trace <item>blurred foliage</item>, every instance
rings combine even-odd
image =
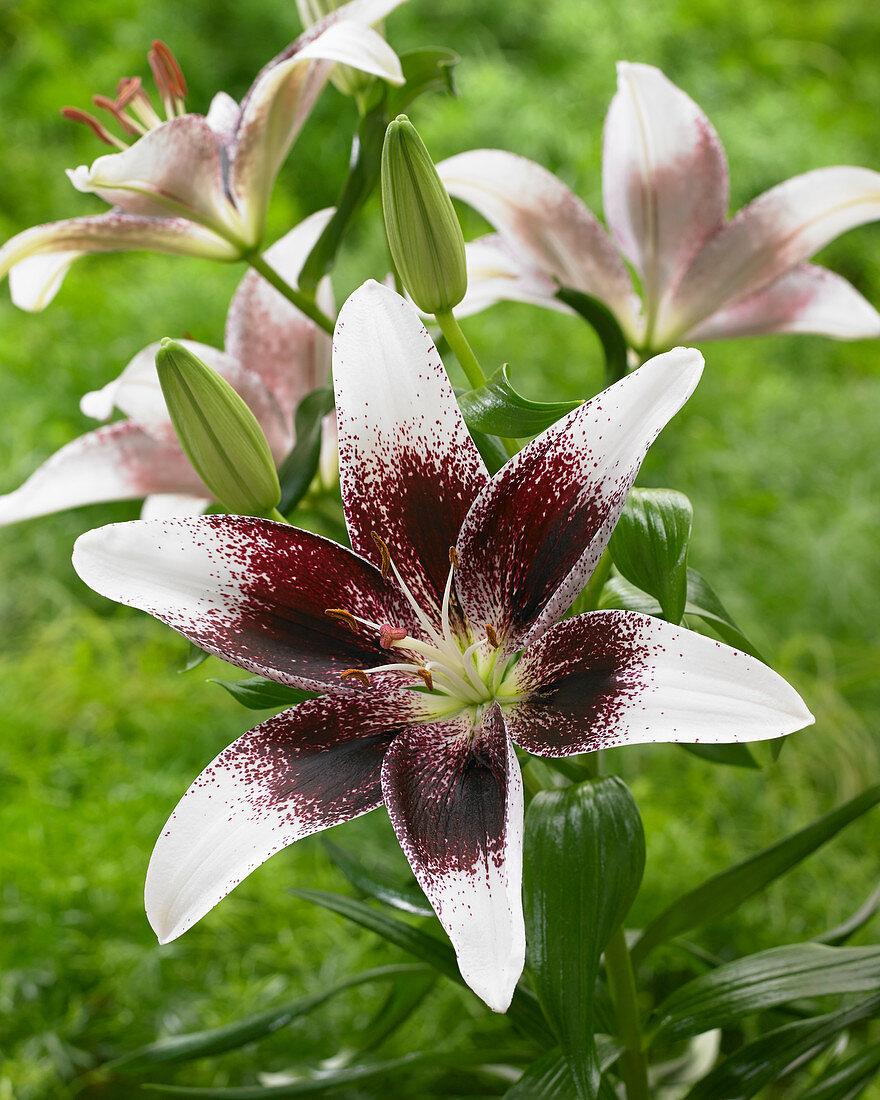
[[[5,644],[0,659],[0,819],[4,840],[0,866],[0,1100],[62,1097],[76,1073],[161,1034],[222,1023],[399,956],[372,938],[284,894],[288,884],[345,889],[317,841],[308,840],[271,860],[180,941],[159,950],[141,912],[142,881],[150,849],[166,815],[198,769],[254,719],[205,677],[231,677],[217,661],[178,677],[185,646],[156,623],[102,600],[79,583],[68,563],[72,540],[88,527],[137,515],[135,504],[88,508],[0,531],[0,610]],[[641,926],[684,889],[804,824],[879,777],[878,741],[877,409],[880,405],[880,346],[791,337],[706,345],[707,371],[695,396],[653,448],[639,483],[684,490],[696,508],[689,562],[709,579],[746,633],[807,698],[817,726],[793,737],[776,763],[759,772],[716,768],[667,746],[612,751],[605,766],[626,776],[640,804],[649,845],[645,880],[630,921]],[[878,167],[880,9],[854,0],[630,1],[413,0],[388,19],[388,38],[400,49],[426,44],[449,45],[461,53],[458,100],[438,96],[415,105],[412,117],[437,158],[482,145],[505,147],[545,163],[600,211],[601,129],[618,57],[658,64],[705,109],[721,134],[731,162],[733,209],[782,178],[822,165],[848,163]],[[0,0],[0,100],[3,112],[0,236],[36,223],[103,209],[98,200],[75,193],[62,172],[103,152],[86,129],[62,121],[58,109],[113,90],[121,75],[148,73],[144,54],[155,36],[172,45],[190,82],[189,107],[203,111],[217,88],[240,97],[259,67],[299,32],[293,3],[186,0]],[[219,343],[226,306],[241,270],[160,255],[90,257],[75,265],[55,303],[40,316],[18,313],[0,289],[0,491],[15,488],[48,454],[85,429],[77,398],[109,380],[144,344],[166,335]],[[859,822],[789,877],[698,937],[700,945],[725,957],[815,936],[856,909],[876,879],[876,822]],[[601,386],[601,355],[588,328],[573,319],[504,304],[464,325],[487,372],[509,360],[525,394],[545,401],[587,396]],[[359,988],[255,1049],[187,1068],[167,1079],[220,1086],[333,1055],[365,1026],[380,994]],[[332,203],[345,172],[355,109],[328,87],[281,174],[269,221],[273,238],[307,213]],[[488,1036],[498,1027],[471,995],[444,982],[383,1050],[383,1057]],[[387,266],[376,200],[367,206],[345,248],[335,282],[339,302],[368,275],[381,276]],[[880,304],[880,226],[868,226],[828,246],[821,258]],[[336,832],[348,847],[402,862],[381,810]],[[91,1087],[79,1095],[106,1098],[132,1095],[128,1085]],[[423,1080],[397,1080],[395,1096],[426,1096]],[[667,947],[657,960],[684,969],[686,958]],[[479,218],[464,213],[466,237],[480,232]]]

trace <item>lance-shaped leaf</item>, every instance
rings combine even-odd
[[[190,1061],[200,1058],[221,1054],[266,1037],[307,1015],[328,1000],[348,989],[373,982],[427,974],[426,968],[418,964],[395,964],[369,970],[346,978],[316,993],[250,1016],[221,1027],[171,1036],[158,1040],[113,1060],[103,1066],[101,1070],[116,1074],[135,1075],[157,1066]]]
[[[624,577],[639,588],[657,598],[667,621],[677,624],[681,622],[687,602],[687,555],[694,511],[687,496],[674,490],[633,488],[630,493],[609,545],[615,565]]]
[[[814,941],[834,946],[838,946],[844,943],[873,918],[880,909],[880,883],[878,883],[866,900],[852,916],[819,936],[814,937]]]
[[[318,469],[320,456],[323,417],[333,409],[333,391],[328,388],[318,388],[309,393],[300,401],[295,414],[295,445],[278,470],[281,493],[279,510],[284,513],[289,512],[305,495]]]
[[[875,1017],[880,1011],[880,993],[849,1008],[810,1019],[798,1021],[764,1034],[741,1048],[727,1058],[688,1092],[686,1100],[716,1100],[720,1097],[730,1100],[748,1100],[762,1089],[804,1065],[821,1052],[838,1036],[854,1024]]]
[[[775,948],[724,965],[687,983],[669,996],[657,1010],[655,1041],[667,1042],[688,1037],[718,1027],[724,1027],[748,1015],[803,998],[859,992],[875,992],[880,985],[880,946],[835,948],[814,944],[798,944]]]
[[[509,377],[509,366],[505,363],[482,385],[461,395],[459,399],[459,405],[469,428],[484,433],[513,437],[530,437],[543,431],[583,402],[569,401],[546,403],[525,398],[514,389]]]
[[[643,959],[653,947],[675,936],[707,924],[737,909],[747,899],[789,870],[836,835],[841,829],[873,808],[880,800],[880,785],[876,785],[799,831],[743,862],[712,877],[677,900],[650,923],[632,950],[634,962]]]
[[[279,709],[292,706],[307,699],[314,698],[316,693],[284,685],[262,677],[257,676],[235,681],[209,679],[208,682],[220,685],[239,703],[249,709],[256,710]]]
[[[615,776],[557,791],[543,791],[534,798],[527,813],[524,873],[525,911],[530,962],[540,1003],[556,1034],[571,1070],[580,1100],[597,1096],[601,1074],[593,1033],[593,997],[601,953],[630,908],[641,881],[645,858],[644,835],[637,807],[625,784]]]
[[[505,1100],[570,1100],[574,1092],[574,1082],[568,1063],[559,1048],[552,1048],[527,1067],[519,1081],[505,1095]],[[597,1035],[596,1040],[597,1059],[602,1072],[613,1065],[623,1050],[621,1044],[609,1036]],[[607,1086],[609,1100],[614,1100],[616,1094],[604,1076],[598,1096],[604,1100]]]
[[[876,1077],[880,1069],[880,1043],[875,1043],[857,1053],[842,1064],[833,1067],[811,1088],[801,1094],[800,1100],[856,1100]]]
[[[393,908],[421,916],[433,916],[433,912],[421,890],[415,885],[400,884],[389,874],[374,868],[368,868],[352,854],[330,840],[323,838],[323,845],[330,859],[354,887],[371,897]]]

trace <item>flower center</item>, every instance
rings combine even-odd
[[[109,112],[119,125],[126,136],[135,140],[171,119],[185,114],[186,83],[179,65],[171,51],[162,41],[154,40],[148,59],[164,110],[165,119],[157,112],[138,77],[125,78],[118,83],[116,100],[102,95],[92,96],[95,105]],[[95,116],[78,108],[64,107],[61,112],[64,117],[88,126],[103,143],[125,150],[130,143],[108,130]]]
[[[356,634],[363,628],[376,632],[381,648],[395,653],[400,660],[362,669],[352,668],[342,672],[341,677],[355,679],[369,687],[371,675],[382,673],[397,674],[401,679],[401,686],[436,696],[437,706],[429,709],[444,714],[466,707],[482,707],[498,699],[501,703],[513,701],[513,692],[508,690],[510,676],[519,656],[502,656],[499,638],[494,627],[489,623],[478,635],[464,619],[463,627],[455,628],[451,613],[454,574],[459,562],[455,547],[449,549],[450,565],[443,596],[439,623],[421,607],[395,565],[386,544],[376,533],[371,536],[379,552],[383,579],[392,574],[413,612],[425,636],[417,639],[403,627],[390,623],[377,623],[340,608],[328,608],[324,614],[344,623]]]

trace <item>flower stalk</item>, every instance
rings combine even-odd
[[[246,257],[248,263],[255,270],[296,307],[331,336],[334,329],[334,323],[320,308],[312,297],[287,283],[267,262],[262,254],[256,253]]]
[[[630,954],[626,942],[624,928],[620,925],[607,944],[604,953],[606,973],[618,1028],[618,1035],[625,1048],[619,1059],[618,1065],[625,1087],[627,1100],[649,1100],[649,1093],[646,1061],[643,1052],[635,980]]]

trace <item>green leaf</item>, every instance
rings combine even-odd
[[[479,432],[501,436],[526,437],[537,435],[583,402],[577,401],[546,403],[533,401],[522,396],[513,387],[508,376],[508,364],[501,367],[482,385],[459,396],[459,405],[468,427]]]
[[[358,1029],[356,1046],[339,1058],[334,1059],[335,1066],[348,1064],[381,1045],[405,1023],[421,1004],[436,984],[437,976],[429,970],[422,972],[421,968],[411,974],[399,977],[392,985],[385,1000],[365,1027]]]
[[[666,1042],[691,1036],[718,1027],[723,1027],[745,1016],[797,999],[857,992],[874,992],[880,985],[880,947],[830,947],[811,943],[777,947],[724,965],[687,983],[669,996],[656,1011],[657,1029],[654,1039]]]
[[[609,383],[622,379],[628,372],[628,349],[626,340],[616,319],[610,309],[599,299],[569,287],[560,287],[555,296],[574,309],[595,331],[603,347],[606,373]]]
[[[634,489],[630,493],[609,544],[610,551],[616,567],[626,579],[658,600],[665,620],[677,625],[681,622],[687,601],[687,555],[693,516],[692,504],[684,494],[670,489]]]
[[[269,1100],[294,1096],[322,1094],[339,1088],[344,1085],[372,1080],[403,1071],[458,1069],[468,1066],[494,1065],[503,1062],[517,1061],[517,1053],[509,1050],[484,1050],[486,1051],[413,1052],[396,1059],[360,1066],[347,1067],[336,1071],[321,1072],[319,1076],[298,1079],[287,1084],[262,1086],[258,1085],[228,1088],[205,1088],[150,1083],[142,1086],[146,1090],[166,1094],[218,1100]]]
[[[168,1037],[154,1042],[106,1063],[101,1069],[114,1073],[137,1074],[161,1064],[180,1063],[223,1053],[264,1038],[304,1016],[339,993],[352,987],[376,981],[389,980],[401,975],[425,974],[425,968],[417,964],[399,964],[372,969],[347,978],[317,993],[251,1016],[222,1027]]]
[[[217,679],[210,679],[206,682],[217,684],[225,689],[240,704],[249,709],[255,710],[288,708],[308,699],[317,697],[318,693],[292,687],[258,676],[235,681],[229,681]]]
[[[674,902],[648,925],[632,950],[633,962],[637,964],[658,944],[683,933],[705,925],[736,910],[743,902],[814,852],[847,825],[873,808],[880,800],[880,785],[876,785],[802,829],[745,861],[712,877]]]
[[[594,995],[600,956],[613,932],[620,926],[636,895],[642,877],[645,855],[644,836],[638,809],[626,785],[614,776],[558,790],[540,792],[531,802],[525,820],[524,897],[529,958],[537,995],[569,1064],[581,1100],[598,1096],[600,1069],[594,1041]]]
[[[187,642],[187,653],[184,665],[178,671],[182,673],[191,671],[203,664],[211,655],[201,649],[192,642]]]
[[[405,84],[399,87],[388,89],[386,114],[391,118],[406,112],[411,103],[423,94],[437,92],[455,95],[453,72],[460,59],[459,55],[450,49],[441,47],[424,47],[399,54]]]
[[[450,945],[415,927],[375,909],[363,902],[330,892],[296,888],[287,891],[294,896],[318,904],[373,932],[425,962],[453,981],[466,985],[459,971],[454,952]],[[551,1036],[534,995],[520,986],[516,992],[507,1014],[511,1021],[538,1042],[551,1041]]]
[[[497,436],[487,434],[470,429],[471,436],[490,474],[493,475],[499,471],[510,457],[504,445]]]
[[[880,1071],[880,1043],[876,1043],[860,1051],[843,1063],[827,1071],[820,1081],[801,1094],[800,1100],[856,1100],[872,1082]]]
[[[570,1100],[575,1090],[574,1081],[567,1061],[559,1048],[555,1046],[526,1068],[521,1078],[504,1095],[506,1100]],[[623,1046],[610,1036],[600,1035],[595,1037],[598,1063],[603,1074],[617,1059],[623,1050]],[[615,1095],[612,1089],[611,1096]]]
[[[391,879],[391,876],[376,869],[368,868],[347,851],[328,839],[322,838],[323,845],[329,857],[353,886],[371,897],[397,909],[421,916],[434,916],[433,911],[422,892],[417,886],[408,884],[401,885]]]
[[[762,1089],[804,1065],[823,1050],[839,1035],[855,1023],[874,1017],[880,1012],[880,993],[851,1007],[825,1015],[792,1023],[764,1034],[731,1054],[688,1092],[685,1100],[716,1100],[720,1097],[730,1100],[748,1100]]]
[[[755,769],[762,767],[755,758],[747,744],[740,743],[720,744],[693,744],[679,743],[677,747],[712,763]]]
[[[850,918],[819,936],[813,937],[814,941],[835,946],[842,944],[872,919],[880,909],[880,884],[879,882],[872,892],[863,904]]]
[[[281,499],[277,509],[285,515],[300,501],[307,491],[318,469],[320,453],[322,418],[334,408],[334,394],[329,387],[314,389],[300,401],[295,414],[295,445],[279,469],[278,473],[281,486]]]

